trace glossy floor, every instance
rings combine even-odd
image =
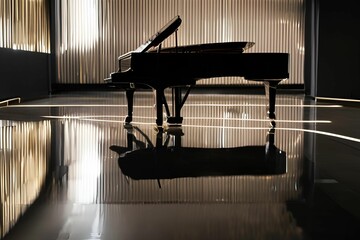
[[[279,94],[277,98],[277,112],[276,128],[271,128],[266,116],[264,95],[200,94],[191,94],[182,109],[184,120],[181,128],[166,128],[162,133],[155,129],[155,115],[153,94],[149,92],[136,92],[133,125],[124,126],[123,121],[127,111],[125,95],[121,92],[82,92],[64,94],[29,102],[4,105],[0,108],[1,139],[0,180],[0,236],[4,239],[42,239],[46,240],[75,239],[359,239],[360,205],[360,107],[328,102],[316,102],[294,94]]]

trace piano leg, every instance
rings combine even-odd
[[[128,106],[128,113],[126,118],[125,119],[125,123],[127,123],[127,124],[132,122],[133,108],[133,98],[135,90],[130,88],[131,89],[126,89],[126,95]]]
[[[175,107],[174,112],[175,110],[175,118],[177,122],[181,124],[183,119],[181,116],[181,105],[182,101],[181,94],[181,88],[177,87],[175,89],[175,100],[174,98]]]
[[[162,129],[163,121],[163,103],[164,89],[156,89],[156,115],[157,113],[156,123],[157,127],[161,127]]]
[[[275,127],[275,118],[276,120],[275,112],[276,94],[276,90],[277,86],[280,81],[276,80],[270,80],[268,81],[264,81],[265,89],[265,93],[268,100],[267,109],[268,118],[272,121],[271,122],[272,127]]]
[[[167,119],[167,123],[174,125],[181,125],[182,123],[183,118],[181,116],[182,99],[181,92],[181,88],[179,87],[175,87],[172,89],[173,99],[172,97],[173,110],[173,114],[176,116],[169,116]]]

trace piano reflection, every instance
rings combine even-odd
[[[176,42],[175,47],[165,48],[161,48],[162,42],[173,33],[177,34],[177,30],[182,21],[180,17],[176,16],[157,33],[151,37],[148,41],[135,50],[127,53],[118,57],[119,70],[116,72],[111,73],[109,78],[104,81],[114,87],[120,87],[126,89],[126,94],[128,106],[128,111],[125,123],[131,123],[133,114],[133,99],[135,90],[146,87],[155,90],[156,106],[156,123],[158,127],[163,127],[163,108],[165,108],[167,116],[166,123],[182,125],[181,109],[187,98],[191,88],[195,85],[197,80],[216,77],[239,76],[247,80],[260,81],[264,83],[266,96],[268,98],[267,109],[267,113],[273,125],[275,124],[275,102],[277,85],[283,80],[289,78],[288,67],[288,53],[244,53],[242,52],[255,44],[251,42],[232,42],[216,43],[182,46],[177,46],[177,35],[175,36]],[[172,103],[173,109],[171,114],[164,93],[165,88],[172,88]]]
[[[127,147],[112,145],[110,149],[119,154],[118,164],[123,174],[135,180],[148,179],[168,179],[190,177],[215,176],[254,175],[277,175],[286,173],[286,153],[277,148],[274,144],[274,139],[275,129],[271,128],[267,134],[265,144],[258,146],[247,146],[228,148],[221,148],[185,147],[181,146],[181,142],[182,132],[178,132],[172,133],[160,131],[157,134],[156,144],[152,144],[148,137],[137,127],[129,127],[127,131]],[[135,136],[134,131],[138,131],[141,135],[145,136],[146,142],[139,141]],[[175,144],[169,146],[169,140],[171,136],[175,136]],[[164,142],[163,139],[164,133],[166,137]]]

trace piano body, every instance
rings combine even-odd
[[[111,73],[109,78],[105,79],[105,82],[113,86],[125,88],[128,105],[128,114],[125,120],[126,124],[132,122],[134,90],[145,87],[154,89],[156,93],[156,123],[158,127],[162,127],[163,123],[163,108],[164,106],[167,114],[167,123],[177,125],[182,124],[181,109],[185,102],[191,89],[191,87],[195,85],[197,80],[208,78],[230,76],[240,76],[247,80],[260,81],[264,83],[266,96],[268,100],[267,105],[267,113],[274,127],[275,125],[275,108],[276,90],[278,83],[289,77],[288,68],[289,53],[243,53],[243,51],[253,46],[253,42],[231,42],[178,46],[167,48],[161,48],[161,44],[167,37],[176,32],[181,23],[181,18],[176,16],[156,34],[145,43],[135,50],[122,55],[118,58],[119,68],[117,72]],[[173,110],[171,114],[164,93],[165,88],[172,88],[172,98]]]

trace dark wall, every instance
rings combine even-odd
[[[347,98],[360,99],[360,32],[359,28],[360,24],[360,14],[358,4],[358,0],[345,0],[341,1],[329,0],[319,0],[319,34],[318,57],[317,96],[324,97]]]
[[[16,97],[20,97],[24,100],[32,99],[47,96],[49,92],[49,54],[8,49],[0,48],[0,100]]]

